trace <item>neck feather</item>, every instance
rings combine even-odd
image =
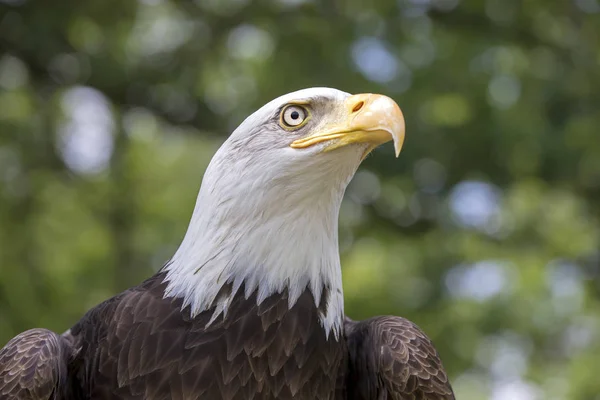
[[[210,309],[215,309],[210,323],[221,315],[226,316],[230,301],[236,295],[243,295],[248,299],[255,291],[258,304],[271,295],[288,291],[290,309],[306,289],[311,291],[317,307],[324,301],[325,311],[320,319],[327,336],[332,332],[337,339],[341,333],[344,311],[341,273],[338,243],[338,221],[339,209],[347,180],[334,187],[323,184],[313,184],[309,193],[304,182],[298,182],[305,187],[292,188],[284,196],[276,185],[264,187],[257,191],[238,183],[230,185],[211,181],[207,171],[187,233],[179,249],[165,268],[168,284],[165,296],[184,298],[183,307],[189,306],[193,316]],[[232,291],[222,290],[225,285],[231,285]],[[256,195],[244,196],[245,191]]]

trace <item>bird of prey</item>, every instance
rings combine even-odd
[[[372,94],[352,95],[332,88],[310,88],[283,95],[260,108],[240,124],[215,154],[205,172],[189,227],[177,252],[154,276],[93,308],[62,335],[43,329],[32,329],[14,337],[0,352],[0,399],[59,399],[308,400],[454,399],[452,388],[433,344],[417,326],[401,317],[383,316],[357,322],[345,317],[338,239],[338,216],[344,191],[362,160],[378,145],[393,140],[397,157],[404,140],[404,118],[398,105],[387,96]]]

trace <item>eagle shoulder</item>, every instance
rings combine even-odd
[[[401,317],[381,316],[358,322],[346,318],[345,325],[349,356],[348,387],[349,399],[362,400],[386,399],[393,400],[424,399],[431,400],[455,400],[454,394],[438,353],[431,341],[417,325]]]
[[[0,351],[0,397],[4,400],[30,399],[35,400],[57,400],[64,397],[67,386],[67,364],[74,354],[74,349],[68,339],[46,329],[31,329],[20,334],[13,338]]]

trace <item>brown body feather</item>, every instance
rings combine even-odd
[[[0,350],[0,399],[33,399],[46,399],[59,400],[69,397],[68,370],[67,365],[73,354],[71,345],[66,339],[50,331],[43,329],[32,329],[19,334],[8,342],[4,348]]]
[[[348,400],[454,400],[454,394],[437,352],[433,344],[417,325],[403,318],[391,316],[381,316],[358,322],[346,318],[345,328],[349,357],[347,377]]]
[[[191,319],[188,309],[181,310],[181,299],[164,299],[164,277],[160,274],[138,287],[124,293],[93,310],[70,331],[81,340],[81,352],[75,361],[83,391],[95,399],[117,398],[124,399],[254,399],[258,400],[283,399],[332,399],[338,370],[344,361],[344,341],[336,341],[333,335],[327,338],[319,323],[319,311],[309,291],[304,292],[296,304],[289,310],[287,293],[271,296],[258,306],[253,295],[245,300],[242,288],[231,302],[225,319],[219,317],[207,327],[214,311],[209,310]]]
[[[177,399],[242,400],[299,399],[348,400],[453,399],[452,391],[435,350],[423,333],[408,321],[396,318],[380,318],[358,323],[346,320],[346,335],[338,341],[332,334],[327,338],[318,318],[325,309],[316,306],[310,291],[305,291],[290,310],[286,293],[273,295],[257,306],[255,296],[246,299],[241,295],[234,296],[225,318],[219,317],[208,326],[212,310],[191,318],[179,299],[164,298],[164,275],[159,274],[145,282],[95,307],[65,335],[61,336],[45,330],[28,331],[11,340],[0,352],[0,400],[31,399]]]

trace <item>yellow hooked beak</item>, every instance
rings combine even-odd
[[[358,94],[348,97],[343,103],[342,109],[337,120],[321,129],[316,133],[294,141],[290,146],[297,149],[309,147],[322,142],[330,142],[323,151],[330,151],[351,144],[369,144],[363,158],[375,148],[393,139],[396,157],[398,157],[404,141],[405,131],[405,123],[403,115],[398,105],[389,97],[376,94]]]

